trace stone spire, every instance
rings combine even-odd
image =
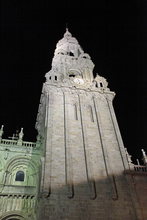
[[[125,148],[126,155],[129,166],[130,169],[134,168],[133,167],[132,158],[131,160],[132,156],[128,153],[127,148]]]
[[[21,130],[19,134],[19,140],[22,140],[24,135],[23,130],[23,128],[21,128]]]
[[[147,165],[147,156],[145,151],[143,150],[145,149],[141,149],[142,152],[144,165]]]
[[[72,34],[69,32],[67,27],[66,26],[66,31],[64,35],[65,39],[66,38],[72,37]]]
[[[19,145],[23,145],[22,144],[24,133],[23,132],[23,128],[21,128],[21,131],[20,131],[17,144]]]
[[[54,54],[54,56],[52,62],[52,67],[50,71],[46,74],[46,80],[52,83],[63,82],[64,79],[71,81],[70,76],[77,76],[88,81],[92,82],[93,78],[93,71],[94,65],[90,57],[87,53],[85,53],[75,37],[74,38],[70,32],[69,31],[67,27],[62,39],[57,42]]]
[[[77,58],[79,55],[84,53],[84,52],[78,42],[76,38],[72,37],[72,35],[69,31],[67,27],[66,29],[66,33],[65,31],[64,36],[61,40],[59,40],[56,46],[55,55],[59,54],[72,56]]]
[[[0,131],[0,142],[2,140],[2,136],[4,132],[3,129],[4,125],[2,125]]]

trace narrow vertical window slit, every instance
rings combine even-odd
[[[92,107],[89,105],[88,108],[89,113],[91,121],[92,122],[94,122],[94,119]]]
[[[78,120],[77,105],[78,104],[74,104],[74,109],[75,115],[75,119]]]

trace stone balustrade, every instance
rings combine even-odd
[[[146,172],[147,174],[147,166],[138,165],[134,165],[134,171],[137,172]]]
[[[9,146],[11,145],[12,146],[18,145],[18,140],[12,140],[6,139],[2,139],[0,143],[0,145]],[[34,142],[30,142],[22,141],[21,145],[19,142],[19,146],[30,147],[36,147],[36,143]]]
[[[133,164],[132,164],[131,168],[129,170],[125,170],[124,173],[126,174],[141,175],[147,175],[147,166],[145,165],[141,165],[137,164],[139,165]]]
[[[1,144],[6,145],[17,145],[17,141],[16,140],[2,139],[1,142]]]
[[[36,143],[32,142],[24,142],[23,140],[22,145],[22,146],[31,147],[36,147]]]

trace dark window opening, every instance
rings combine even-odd
[[[70,74],[69,77],[75,77],[75,75],[74,74]]]
[[[94,119],[92,107],[89,105],[88,108],[90,116],[91,122],[94,122]]]
[[[78,120],[78,114],[77,109],[77,105],[75,103],[74,107],[75,115],[75,119]]]
[[[55,80],[57,80],[57,76],[55,76]]]
[[[51,81],[51,76],[49,78]]]
[[[59,56],[60,54],[63,55],[65,54],[62,52],[58,52]]]
[[[69,52],[70,57],[71,56],[75,56],[74,55],[72,52]]]
[[[95,86],[98,88],[98,84],[97,81]]]
[[[101,81],[100,83],[100,87],[103,87],[103,83]]]
[[[16,174],[15,181],[22,181],[23,183],[24,179],[24,172],[22,171],[18,171]]]

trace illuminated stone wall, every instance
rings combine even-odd
[[[40,172],[40,153],[36,144],[31,142],[25,142],[20,138],[16,140],[4,139],[1,138],[0,147],[0,159],[1,157],[0,164],[0,219],[31,219],[36,219],[35,209],[36,209],[38,193],[39,181],[41,173]]]
[[[106,79],[98,74],[93,78],[93,71],[94,65],[89,55],[84,53],[76,39],[66,30],[63,38],[57,44],[52,63],[52,68],[46,75],[46,81],[43,86],[36,126],[41,140],[44,140],[43,145],[44,156],[42,159],[42,175],[40,195],[38,206],[38,219],[54,219],[52,220],[61,219],[87,219],[105,219],[120,220],[124,219],[133,220],[144,220],[131,176],[127,174],[134,168],[129,155],[124,147],[112,103],[115,93],[110,91]]]

